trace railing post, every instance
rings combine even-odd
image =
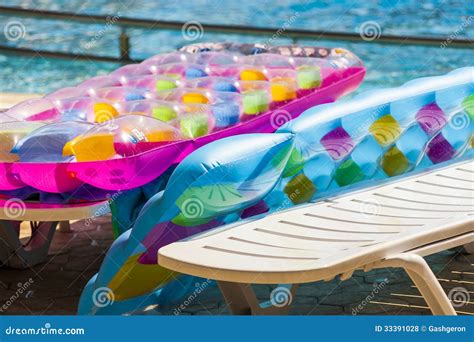
[[[124,27],[123,28],[122,26],[121,31],[119,38],[120,59],[122,62],[126,62],[130,60],[130,41],[128,36]]]

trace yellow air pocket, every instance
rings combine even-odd
[[[209,101],[209,99],[205,96],[203,94],[197,93],[187,93],[182,96],[182,102],[185,103],[194,103],[207,104]]]
[[[401,151],[395,146],[391,147],[382,158],[381,163],[382,167],[386,174],[391,177],[402,174],[408,170],[410,165],[409,161]]]
[[[107,103],[95,103],[94,106],[94,121],[98,123],[102,123],[111,120],[119,115],[118,111],[111,105]]]
[[[316,187],[313,182],[309,179],[302,173],[293,178],[290,182],[288,182],[284,189],[285,193],[288,197],[294,204],[298,204],[303,203],[309,201],[316,192],[317,191]]]
[[[15,143],[15,141],[12,136],[7,133],[8,134],[2,134],[2,132],[0,132],[0,161],[5,162],[13,162],[19,160],[19,156],[16,154],[10,153],[10,150],[14,147]]]
[[[159,131],[155,131],[147,134],[146,136],[148,141],[151,142],[157,142],[174,141],[178,140],[178,136],[176,132],[172,130],[163,130]]]
[[[266,79],[265,75],[261,72],[257,70],[247,69],[246,70],[242,70],[240,74],[240,79],[243,81],[265,81]]]
[[[149,293],[158,288],[173,280],[178,274],[155,264],[141,264],[137,261],[141,255],[140,253],[129,258],[107,286],[111,289],[115,300],[125,300]]]
[[[288,78],[279,77],[272,79],[271,90],[272,100],[277,102],[286,101],[296,98],[296,92],[292,84],[292,79]]]
[[[69,142],[63,147],[63,156],[71,155],[75,155],[77,161],[81,162],[103,160],[111,159],[116,153],[114,146],[114,135],[105,133],[103,134],[99,134],[84,136],[79,136]]]
[[[401,127],[395,119],[390,115],[386,115],[373,122],[369,129],[370,132],[379,144],[383,146],[390,144],[396,140],[400,135],[402,131]]]

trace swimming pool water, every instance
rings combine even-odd
[[[26,1],[22,0],[0,0],[1,6],[15,6],[82,13],[103,14],[130,17],[185,21],[193,20],[204,23],[213,23],[279,27],[289,21],[292,28],[355,32],[367,21],[375,21],[384,33],[432,36],[447,36],[454,34],[460,38],[474,38],[474,5],[472,1],[360,1],[339,0],[335,1],[258,1],[246,0],[234,1],[198,0],[183,4],[173,1],[137,1],[77,0],[69,1],[47,0]],[[457,49],[434,47],[388,45],[369,43],[355,43],[300,40],[299,44],[334,46],[340,46],[352,50],[362,58],[368,70],[367,77],[361,89],[396,86],[412,78],[445,73],[453,69],[472,64],[474,53],[472,49]],[[32,48],[114,56],[118,55],[119,27],[99,22],[95,25],[87,25],[70,22],[31,19],[0,16],[0,44]],[[87,61],[73,61],[5,55],[0,55],[0,91],[44,93],[65,86],[73,85],[88,77],[109,72],[119,66],[114,63]],[[187,43],[179,32],[127,29],[132,45],[132,58],[145,58],[156,53],[169,51]],[[264,42],[269,38],[205,33],[199,41],[217,41]],[[24,38],[14,41],[6,39],[3,29],[12,20],[20,21],[27,31]],[[291,43],[282,35],[274,44]]]

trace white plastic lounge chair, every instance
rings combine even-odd
[[[64,230],[69,230],[69,220],[82,220],[107,214],[110,211],[108,201],[102,201],[87,203],[64,205],[25,202],[15,199],[9,200],[0,200],[0,263],[7,266],[15,268],[26,268],[42,262],[46,259],[51,241],[57,226]],[[31,238],[24,245],[19,236],[20,223],[29,221],[31,226]]]
[[[438,281],[423,257],[474,241],[474,162],[470,160],[455,164],[444,168],[329,200],[299,207],[260,219],[220,228],[161,248],[158,255],[159,264],[174,271],[217,280],[221,290],[233,314],[269,314],[284,313],[289,307],[280,307],[259,304],[249,284],[297,284],[325,280],[329,281],[340,274],[342,280],[350,278],[355,270],[361,269],[368,271],[377,268],[404,268],[426,301],[433,314],[456,315],[453,307]],[[290,290],[293,296],[297,287],[293,285]]]

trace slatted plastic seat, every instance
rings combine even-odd
[[[159,250],[158,260],[160,265],[178,272],[217,280],[231,311],[236,314],[255,314],[284,312],[282,308],[259,304],[249,284],[295,284],[332,279],[340,274],[342,279],[348,279],[355,270],[391,267],[400,267],[405,269],[422,294],[434,314],[455,314],[453,307],[436,278],[422,257],[440,251],[474,242],[474,161],[465,161],[447,167],[366,190],[281,212],[259,219],[220,228],[195,237],[168,245]],[[291,294],[297,289],[293,285]]]
[[[48,204],[33,202],[26,202],[16,199],[0,200],[0,263],[14,268],[26,268],[42,262],[47,258],[49,248],[56,228],[59,223],[61,229],[65,230],[69,230],[69,221],[74,220],[80,220],[92,218],[104,215],[110,212],[108,201],[100,201],[87,203],[73,204]],[[20,223],[29,220],[31,228],[31,238],[24,244],[20,238]]]

